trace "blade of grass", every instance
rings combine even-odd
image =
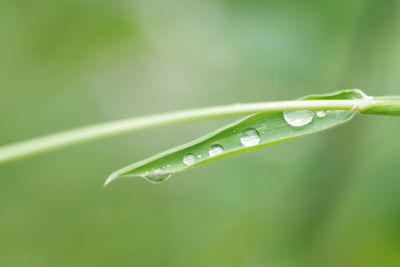
[[[105,186],[117,178],[126,177],[142,177],[154,183],[163,182],[173,174],[216,160],[237,154],[254,150],[274,144],[325,130],[344,123],[351,119],[356,112],[370,110],[369,102],[372,98],[368,96],[358,89],[342,91],[328,95],[310,96],[303,98],[300,102],[309,103],[313,100],[325,103],[332,101],[356,101],[351,109],[336,107],[334,111],[329,108],[318,106],[309,107],[305,110],[300,110],[298,105],[295,111],[287,107],[277,110],[270,110],[252,115],[191,142],[164,152],[116,171],[106,180]]]

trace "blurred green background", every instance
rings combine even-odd
[[[360,116],[354,122],[330,131],[217,162],[172,177],[166,184],[154,185],[140,179],[122,180],[103,190],[102,183],[109,173],[128,164],[198,137],[235,119],[224,119],[150,131],[84,144],[0,167],[0,266],[14,267],[81,266],[271,266],[275,267],[304,266],[343,267],[352,266],[400,266],[400,240],[399,117]],[[231,103],[294,99],[304,95],[324,93],[347,88],[361,88],[371,95],[400,95],[400,4],[398,0],[275,1],[181,0],[52,0],[0,0],[0,145],[88,124],[181,109]]]

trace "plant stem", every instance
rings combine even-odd
[[[0,147],[0,164],[51,151],[75,144],[87,142],[107,137],[153,128],[220,117],[234,116],[251,114],[259,112],[276,112],[294,110],[351,110],[362,113],[373,113],[375,109],[378,111],[374,113],[384,114],[386,110],[396,113],[400,111],[400,100],[392,99],[372,99],[344,100],[312,100],[271,102],[260,103],[238,104],[186,110],[136,118],[116,121],[75,129],[29,140],[18,143]]]

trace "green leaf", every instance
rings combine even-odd
[[[330,110],[324,111],[302,110],[294,110],[296,111],[278,112],[263,112],[251,115],[189,143],[169,150],[121,169],[113,173],[106,181],[105,185],[118,178],[125,177],[142,177],[154,183],[159,183],[164,181],[172,175],[212,161],[249,151],[251,151],[271,145],[322,131],[344,123],[351,119],[356,113],[350,110]],[[370,98],[359,89],[341,91],[328,95],[308,96],[301,99],[303,100],[346,100],[365,99]]]

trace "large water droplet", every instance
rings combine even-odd
[[[161,183],[167,180],[171,175],[172,174],[166,173],[165,174],[161,168],[157,168],[152,172],[146,172],[146,173],[143,177],[149,181],[153,183]]]
[[[305,110],[299,110],[297,111],[287,111],[283,113],[285,121],[290,125],[295,127],[299,127],[304,126],[312,122],[314,117],[314,113],[313,111]]]
[[[183,163],[188,166],[194,164],[196,161],[196,159],[194,155],[192,154],[186,154],[183,158]]]
[[[324,111],[317,111],[316,114],[318,117],[322,118],[326,116],[326,112]]]
[[[258,145],[260,142],[261,141],[259,133],[254,129],[249,129],[245,131],[244,131],[241,136],[240,139],[241,143],[246,147],[255,146],[253,145]]]
[[[216,156],[224,153],[224,150],[222,146],[220,145],[214,145],[209,148],[209,153],[210,157]]]

